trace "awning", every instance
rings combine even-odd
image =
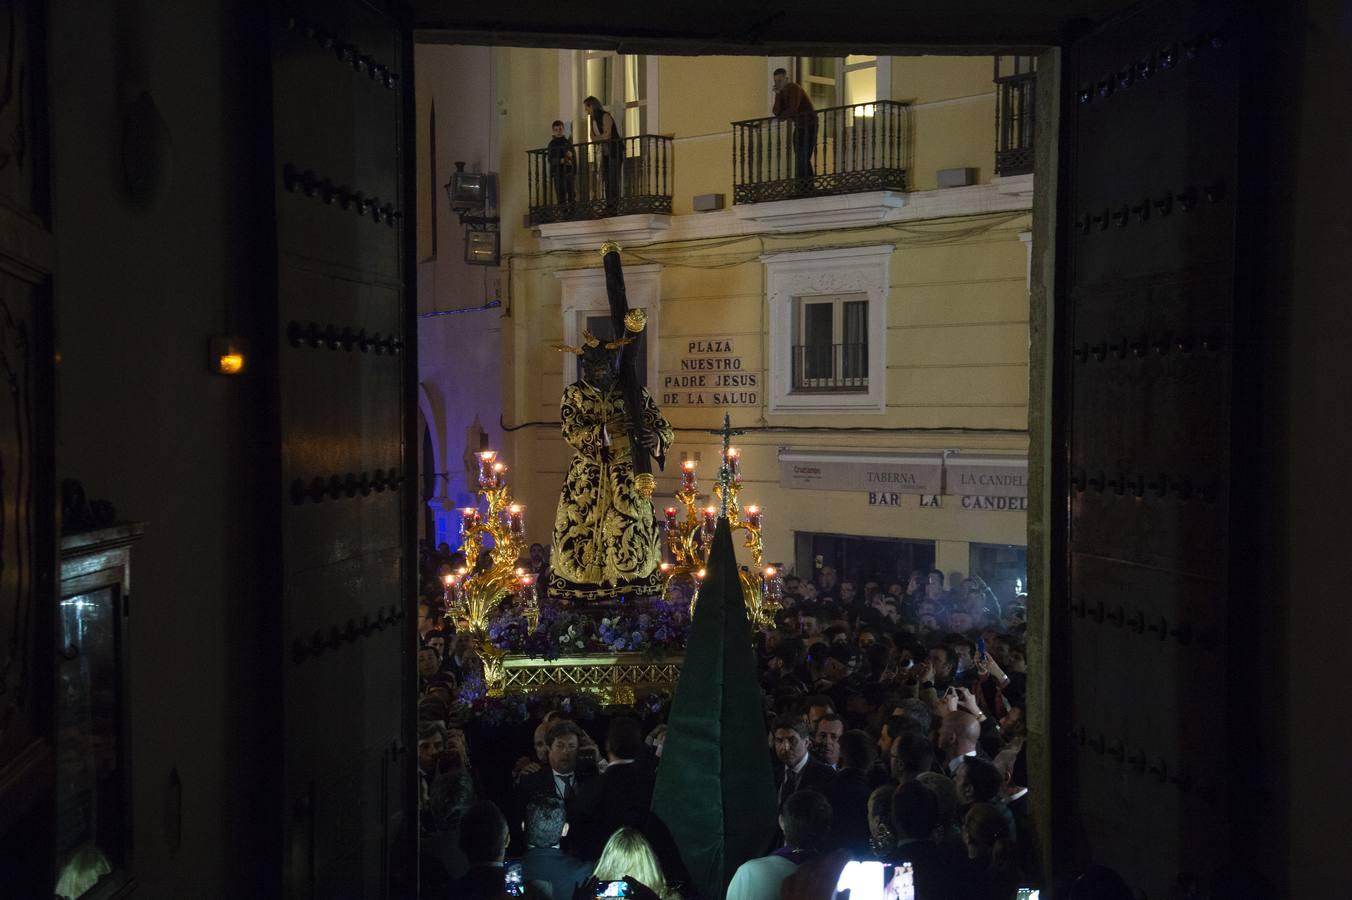
[[[1027,458],[1014,457],[952,455],[945,460],[946,475],[944,493],[949,495],[999,497],[1027,497]]]
[[[780,486],[787,488],[844,491],[882,491],[911,494],[939,494],[942,479],[943,453],[899,453],[794,450],[779,452]]]

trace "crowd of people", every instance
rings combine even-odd
[[[952,590],[940,572],[914,572],[906,584],[840,578],[827,566],[810,578],[787,577],[775,626],[757,631],[755,644],[779,809],[779,845],[740,867],[726,892],[729,900],[833,897],[836,877],[849,859],[910,864],[918,900],[969,898],[1014,900],[1019,888],[1041,884],[1038,832],[1029,808],[1025,739],[1026,677],[1023,607],[999,604],[978,580],[964,579]],[[624,880],[624,896],[690,900],[694,895],[674,847],[649,807],[665,737],[665,707],[645,705],[581,721],[563,697],[526,731],[477,727],[456,693],[475,667],[473,647],[460,635],[444,633],[431,597],[420,651],[419,760],[424,786],[422,877],[425,897],[594,897]],[[1057,896],[1114,898],[1112,873],[1100,873]]]

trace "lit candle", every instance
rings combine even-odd
[[[505,475],[507,471],[507,466],[500,462],[494,462],[492,466],[492,480],[491,487],[495,489],[500,488],[505,484]]]
[[[706,576],[706,569],[702,568],[695,573],[695,578],[701,582]]]
[[[667,526],[670,528],[676,526],[677,512],[677,508],[668,506],[664,511]]]
[[[469,507],[461,508],[461,537],[465,537],[470,533],[477,523],[479,514],[477,508]]]
[[[696,487],[695,469],[697,464],[695,460],[691,459],[687,459],[682,463],[681,478],[681,487],[682,491],[691,492],[695,491]]]
[[[760,507],[756,505],[749,505],[746,509],[747,523],[751,528],[760,529],[762,522],[762,511]]]
[[[496,451],[486,450],[476,454],[479,461],[479,473],[478,477],[479,487],[483,489],[494,487],[493,483],[493,465],[497,455]]]
[[[782,582],[775,567],[771,566],[766,568],[764,578],[765,582],[766,594],[773,600],[777,602],[782,598]]]
[[[514,535],[523,535],[525,530],[524,527],[524,507],[518,504],[513,504],[509,507],[508,514],[508,523],[510,532]]]
[[[705,537],[712,538],[716,530],[717,510],[714,506],[707,506],[703,512],[703,529]]]
[[[659,564],[659,570],[665,575],[671,568],[671,563],[663,562]]]
[[[725,461],[729,471],[729,477],[733,484],[740,484],[740,450],[735,447],[729,447],[725,457]]]

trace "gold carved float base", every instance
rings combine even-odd
[[[564,695],[591,694],[604,704],[629,705],[639,697],[658,692],[674,692],[683,662],[683,654],[673,654],[655,656],[639,652],[568,656],[549,660],[521,655],[508,655],[502,659],[500,694],[540,693]]]

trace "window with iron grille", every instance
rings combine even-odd
[[[868,336],[868,295],[860,293],[834,296],[797,297],[794,337],[791,353],[791,392],[796,393],[838,392],[867,392],[869,371]]]
[[[996,56],[995,61],[995,82],[997,90],[997,106],[996,123],[997,131],[995,173],[998,177],[1032,173],[1033,169],[1036,74],[1036,58],[1029,56]]]
[[[772,412],[803,414],[882,414],[886,412],[888,307],[893,244],[866,246],[837,247],[769,253],[761,258],[765,266],[769,332],[767,370],[769,407]]]

